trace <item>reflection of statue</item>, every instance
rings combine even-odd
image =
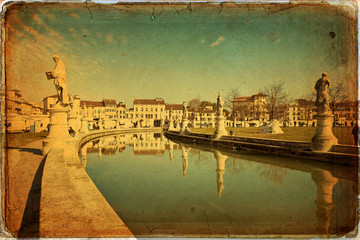
[[[315,202],[317,206],[316,214],[318,222],[317,227],[317,231],[322,234],[328,234],[331,220],[331,210],[335,207],[335,203],[333,201],[333,191],[334,185],[338,182],[338,178],[332,176],[332,174],[328,171],[317,169],[313,169],[311,172],[312,178],[316,185],[317,191],[317,196]]]
[[[223,116],[223,108],[224,102],[221,97],[221,96],[220,92],[217,99],[217,116]]]
[[[224,185],[223,176],[225,172],[225,161],[227,160],[228,156],[224,155],[220,152],[219,151],[215,151],[214,154],[214,156],[217,162],[217,170],[216,168],[217,176],[217,191],[220,199],[221,197],[221,195],[224,188]]]
[[[183,119],[186,119],[188,114],[187,107],[187,105],[185,101],[183,103]]]
[[[54,69],[50,72],[46,72],[48,79],[54,79],[54,83],[57,91],[58,100],[57,103],[59,102],[63,104],[69,104],[69,98],[67,92],[66,81],[65,66],[63,61],[56,55],[52,57],[56,64]]]
[[[174,143],[171,141],[169,141],[169,150],[170,162],[174,161],[173,160],[173,153]]]
[[[316,82],[315,89],[317,93],[317,97],[316,100],[315,105],[317,108],[317,113],[320,114],[328,112],[330,110],[329,105],[329,99],[327,89],[328,86],[330,89],[331,85],[330,81],[326,76],[328,75],[324,72],[322,75],[322,78],[321,78]]]
[[[183,176],[186,176],[186,172],[188,167],[188,151],[190,150],[189,146],[188,148],[184,146],[181,146],[182,154],[183,171]]]

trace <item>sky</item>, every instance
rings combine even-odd
[[[241,96],[249,96],[269,85],[279,81],[284,82],[285,89],[293,99],[300,98],[310,93],[322,72],[328,72],[331,82],[346,81],[350,89],[355,89],[356,71],[354,60],[357,55],[352,52],[355,45],[351,40],[350,20],[331,8],[321,10],[307,7],[296,7],[281,11],[270,10],[266,8],[222,7],[214,5],[210,7],[162,6],[82,5],[44,5],[33,4],[9,9],[6,15],[6,81],[8,89],[19,89],[25,99],[40,102],[44,97],[56,94],[54,84],[46,79],[45,72],[53,69],[55,65],[51,57],[56,54],[64,61],[66,68],[68,93],[79,96],[83,100],[101,101],[104,97],[124,102],[131,107],[133,98],[162,98],[168,103],[181,103],[200,96],[202,100],[215,102],[219,91],[224,95],[232,88],[238,88]]]

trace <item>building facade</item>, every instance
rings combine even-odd
[[[161,122],[165,119],[165,102],[164,100],[160,98],[155,98],[157,99],[134,99],[133,102],[133,119],[132,119],[135,127],[159,127],[161,126]]]
[[[267,95],[262,93],[258,93],[251,96],[234,97],[233,102],[232,100],[233,106],[233,115],[236,119],[240,121],[263,120],[268,119],[268,116],[266,108],[266,103],[267,103],[266,99]]]
[[[188,111],[188,117],[190,124],[190,126],[196,128],[211,127],[215,127],[215,123],[216,113],[215,108],[214,110],[212,106],[205,106],[207,107],[189,108]]]

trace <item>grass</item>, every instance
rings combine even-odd
[[[228,132],[233,130],[235,136],[260,138],[282,140],[301,141],[306,142],[310,142],[312,137],[315,136],[316,128],[306,127],[289,127],[281,128],[284,132],[284,134],[270,134],[260,133],[260,127],[251,127],[243,128],[226,128]],[[343,144],[350,145],[354,144],[353,136],[351,132],[352,132],[352,127],[336,127],[332,129],[334,134],[338,139],[339,144]],[[190,130],[194,133],[214,134],[215,128],[193,128]]]

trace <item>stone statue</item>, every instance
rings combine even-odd
[[[85,103],[84,103],[82,116],[84,117],[82,118],[86,118],[87,116],[87,108]]]
[[[54,84],[56,88],[58,97],[58,99],[57,103],[61,103],[65,105],[69,105],[69,98],[67,92],[66,81],[65,66],[63,61],[56,55],[52,57],[56,64],[52,72],[46,72],[47,77],[50,81],[50,79],[54,79]]]
[[[185,101],[183,103],[183,118],[186,119],[188,114],[187,105]]]
[[[321,78],[316,82],[315,89],[317,93],[317,97],[316,100],[315,105],[317,108],[317,113],[319,114],[326,113],[330,111],[329,102],[329,98],[327,90],[327,87],[329,87],[330,89],[331,85],[330,81],[327,77],[327,75],[325,72],[322,74],[322,78]]]
[[[169,112],[169,119],[171,122],[173,115],[173,109],[172,106]]]
[[[217,116],[223,116],[223,110],[224,102],[221,97],[221,96],[220,92],[217,99]]]

